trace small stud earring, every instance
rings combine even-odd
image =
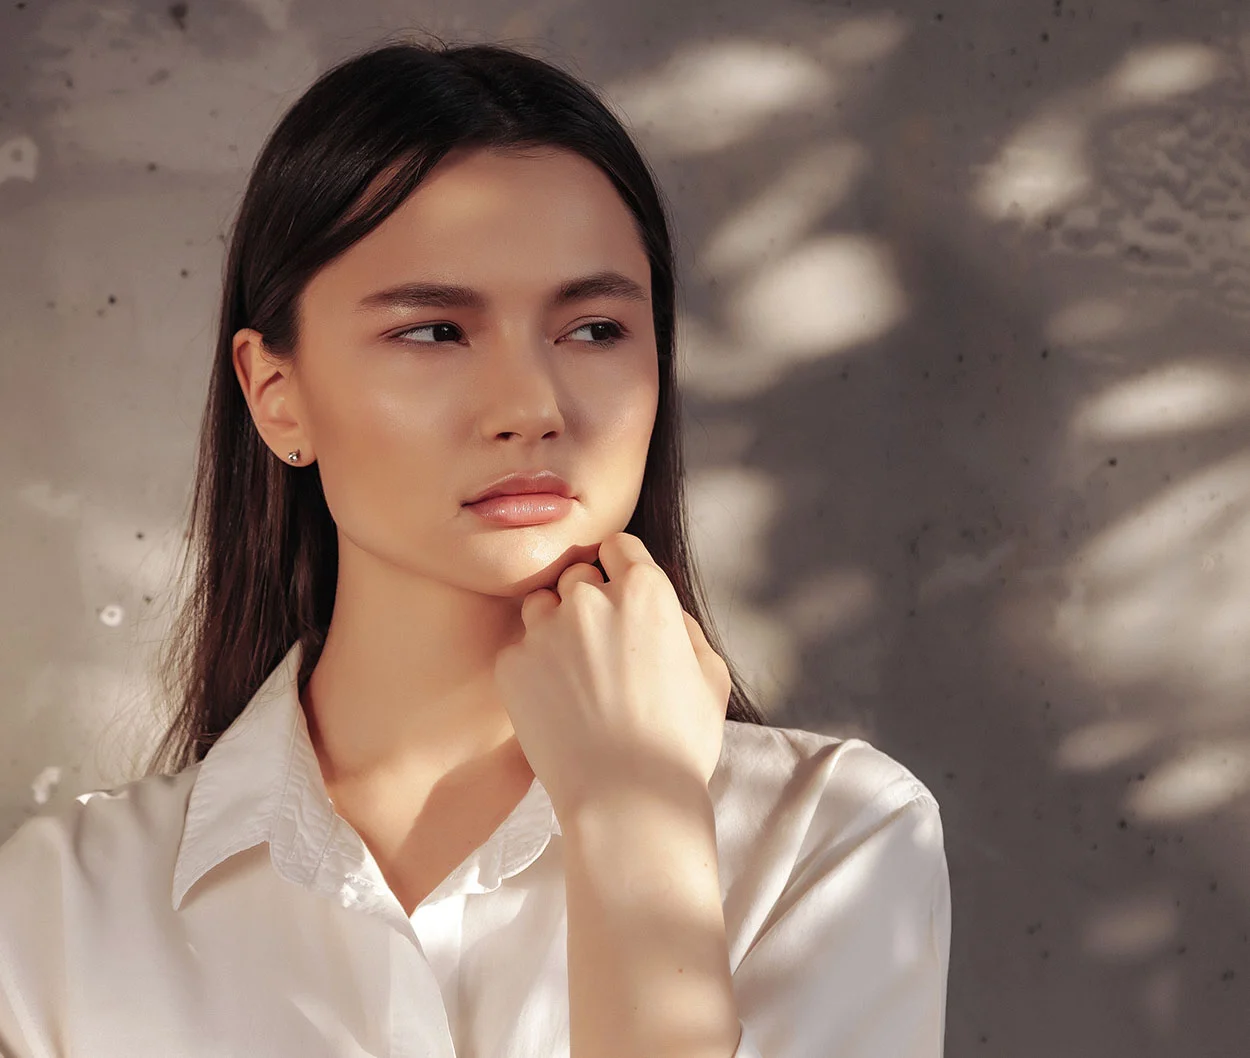
[[[297,449],[290,452],[287,457],[290,462],[294,463],[298,463],[300,456],[300,450]]]

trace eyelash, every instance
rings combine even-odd
[[[604,339],[589,339],[588,343],[605,349],[610,348],[628,336],[629,332],[621,325],[613,321],[600,320],[588,322],[574,329],[576,331],[589,327],[608,327],[613,329],[616,333],[611,337]],[[451,327],[459,331],[458,327],[454,324],[443,322],[434,322],[415,326],[396,333],[391,337],[402,340],[406,340],[406,344],[446,344],[434,341],[426,342],[408,341],[403,337],[416,331],[440,327]]]

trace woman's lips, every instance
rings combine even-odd
[[[541,524],[557,520],[567,515],[572,508],[573,499],[553,493],[529,493],[497,496],[465,506],[489,522],[505,526],[521,526]]]

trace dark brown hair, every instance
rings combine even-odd
[[[187,538],[179,574],[188,591],[158,663],[158,679],[174,713],[148,765],[148,773],[176,772],[202,759],[297,640],[302,643],[301,691],[317,663],[331,618],[337,581],[337,536],[315,463],[300,469],[281,462],[260,438],[232,365],[232,336],[243,327],[256,328],[275,357],[296,355],[299,299],[307,283],[320,269],[387,219],[451,148],[561,147],[586,157],[607,174],[631,212],[649,259],[659,368],[658,407],[638,503],[626,531],[639,537],[670,579],[684,609],[700,623],[712,648],[724,657],[688,547],[679,400],[674,363],[676,276],[667,212],[652,172],[623,126],[590,87],[548,62],[496,44],[401,43],[380,45],[327,71],[294,103],[270,136],[254,165],[229,243],[216,349],[201,432]],[[736,722],[766,723],[728,657],[733,686],[726,716]]]

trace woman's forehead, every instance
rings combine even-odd
[[[426,279],[477,287],[497,285],[534,287],[535,292],[577,276],[608,270],[620,272],[645,285],[649,279],[648,260],[633,217],[607,176],[589,160],[568,151],[508,152],[478,150],[446,157],[393,213],[325,270],[327,282],[374,286],[387,278]]]

